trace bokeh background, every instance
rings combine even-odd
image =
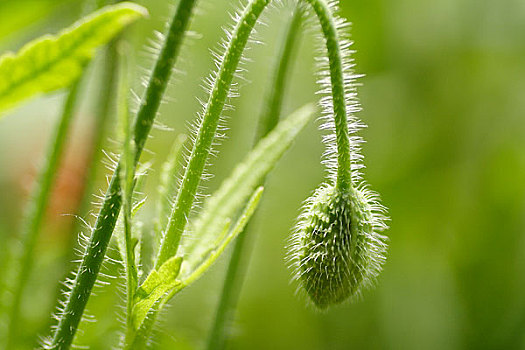
[[[357,72],[364,74],[358,93],[364,110],[358,115],[370,127],[363,131],[366,177],[391,211],[389,257],[375,289],[365,292],[360,302],[335,307],[324,314],[316,312],[294,295],[296,285],[290,283],[290,272],[285,265],[286,241],[302,203],[323,179],[323,170],[319,163],[323,150],[316,122],[308,126],[270,176],[261,209],[252,228],[253,247],[236,317],[230,330],[229,349],[525,349],[525,3],[521,0],[482,1],[466,0],[419,1],[415,0],[341,0],[342,14],[351,21]],[[73,216],[82,189],[86,162],[102,72],[99,57],[90,67],[69,148],[37,250],[35,269],[24,301],[23,348],[34,348],[37,335],[47,335],[59,288],[58,283],[72,267],[72,246],[81,227]],[[149,199],[142,218],[146,230],[151,227],[158,170],[177,134],[187,132],[187,124],[200,109],[196,97],[206,97],[199,83],[213,68],[210,52],[222,36],[221,27],[232,22],[228,15],[237,5],[237,0],[202,1],[191,28],[200,35],[188,40],[168,94],[171,101],[162,107],[160,120],[174,131],[154,130],[143,159],[153,163],[145,190]],[[34,100],[12,111],[0,123],[0,275],[6,275],[9,242],[17,236],[28,192],[53,125],[60,111],[63,93]],[[279,42],[291,6],[269,11],[257,37],[265,43],[250,49],[246,77],[228,123],[231,129],[211,170],[216,176],[206,186],[211,193],[250,147]],[[200,281],[174,299],[157,336],[158,349],[200,349],[205,342],[222,285],[226,265],[224,256]],[[15,50],[32,38],[61,29],[80,17],[90,1],[74,0],[0,0],[0,51]],[[96,292],[88,307],[98,321],[84,324],[77,343],[105,350],[116,344],[122,300],[114,287],[117,282]],[[149,9],[150,17],[133,26],[127,36],[132,48],[138,92],[140,76],[151,66],[151,56],[145,48],[154,30],[161,30],[176,0],[145,0],[137,1]],[[307,102],[316,101],[312,34],[303,35],[287,92],[284,115]],[[92,193],[106,188],[107,169],[98,161]],[[115,122],[106,127],[104,150],[117,151]],[[89,208],[78,214],[93,223]]]

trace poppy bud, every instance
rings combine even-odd
[[[318,308],[325,309],[330,305],[340,303],[359,294],[362,289],[372,283],[380,271],[385,258],[386,238],[379,233],[386,228],[382,213],[384,209],[377,201],[377,196],[365,188],[342,191],[332,185],[322,185],[307,202],[295,228],[290,249],[290,259],[295,267],[296,277],[304,290]]]

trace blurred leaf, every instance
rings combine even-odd
[[[23,31],[48,18],[52,15],[54,16],[58,15],[60,7],[65,5],[70,6],[79,6],[80,2],[79,0],[20,0],[16,1],[0,1],[0,39],[4,39],[18,32]]]
[[[48,93],[66,87],[76,80],[98,46],[103,45],[128,24],[146,14],[146,10],[142,7],[131,3],[119,3],[121,4],[106,7],[79,21],[71,27],[66,29],[54,36],[46,35],[27,44],[16,54],[8,53],[0,57],[0,113],[25,99],[40,93]]]

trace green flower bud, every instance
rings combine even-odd
[[[386,237],[380,234],[386,227],[383,207],[378,203],[376,195],[365,188],[353,189],[343,192],[331,185],[322,185],[307,202],[296,226],[290,249],[290,259],[295,269],[296,277],[300,282],[302,288],[318,308],[325,309],[330,305],[340,303],[359,294],[363,288],[370,285],[376,278],[385,260],[386,244]]]

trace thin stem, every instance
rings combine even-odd
[[[108,43],[102,54],[102,67],[98,87],[98,92],[95,104],[94,122],[91,131],[90,140],[87,142],[88,148],[84,169],[87,169],[83,177],[83,183],[78,197],[79,199],[72,212],[82,217],[87,212],[88,208],[91,203],[90,198],[86,194],[91,192],[97,174],[96,169],[101,157],[101,147],[106,135],[115,88],[115,84],[117,68],[116,51],[116,44],[119,40],[118,37]],[[67,279],[70,269],[73,265],[72,261],[74,257],[74,247],[76,234],[81,230],[83,223],[81,220],[74,220],[68,229],[69,233],[64,240],[64,245],[61,258],[64,269],[64,276],[61,280]],[[87,14],[116,1],[96,1],[86,1],[83,7],[83,15]],[[55,294],[58,303],[53,307],[53,311],[58,308],[62,294],[61,290],[63,285],[58,282]]]
[[[127,76],[128,72],[127,60],[125,51],[120,53],[120,72],[118,112],[124,136],[123,149],[121,158],[122,168],[122,191],[123,213],[124,228],[125,250],[125,258],[127,306],[127,327],[132,329],[132,313],[134,297],[138,281],[138,273],[134,255],[135,246],[132,235],[132,207],[134,176],[134,144],[131,139],[131,129],[130,116],[128,112],[128,103],[127,99],[129,88]]]
[[[352,188],[351,163],[350,141],[349,136],[348,123],[346,110],[345,89],[343,69],[343,63],[339,37],[333,16],[328,4],[324,1],[320,0],[302,0],[310,3],[319,20],[326,42],[327,54],[328,54],[331,84],[331,90],[333,102],[334,117],[336,133],[337,155],[338,164],[337,171],[337,186],[339,190],[344,191]]]
[[[98,215],[94,230],[78,271],[72,288],[68,296],[65,308],[61,313],[58,325],[54,332],[52,340],[47,349],[69,349],[95,282],[106,250],[117,219],[119,210],[121,205],[119,166],[115,171],[106,194],[102,208]]]
[[[123,192],[123,209],[126,256],[125,257],[126,273],[127,315],[127,325],[128,329],[133,327],[132,324],[132,311],[134,304],[134,297],[137,286],[138,280],[137,267],[135,261],[135,253],[134,255],[135,246],[132,235],[131,211],[133,187],[133,177],[129,182],[129,170],[133,170],[131,167],[127,167],[126,172],[123,176],[123,180],[127,180],[125,185],[126,189]]]
[[[44,163],[33,191],[32,199],[29,205],[27,214],[22,231],[22,252],[17,264],[14,268],[18,268],[19,270],[15,280],[13,295],[10,306],[7,340],[7,349],[12,348],[18,335],[19,326],[20,308],[27,282],[34,263],[34,251],[51,193],[53,184],[55,180],[60,161],[64,151],[64,147],[71,122],[73,117],[79,90],[80,81],[76,81],[72,86],[66,99],[62,114],[56,128],[51,136],[51,142],[48,147]]]
[[[165,91],[174,66],[178,57],[183,40],[197,0],[181,0],[178,6],[174,17],[167,33],[167,37],[161,51],[153,72],[152,76],[149,81],[147,90],[141,104],[138,112],[134,129],[134,138],[136,145],[136,153],[135,160],[137,163],[143,149]]]
[[[251,250],[251,246],[247,246],[248,242],[252,237],[248,237],[253,220],[249,222],[242,233],[236,240],[229,263],[214,321],[208,340],[207,349],[223,349],[227,338],[227,330],[230,319],[235,311],[237,302],[245,276],[240,270],[246,271],[249,261],[246,250]],[[274,129],[278,122],[280,117],[288,73],[292,59],[302,21],[303,11],[298,4],[287,27],[282,46],[275,66],[276,68],[263,111],[260,117],[254,145],[261,139]]]
[[[282,106],[285,94],[286,84],[287,78],[291,69],[290,66],[293,62],[294,51],[299,40],[298,36],[302,23],[303,11],[300,5],[297,5],[290,20],[283,36],[284,38],[279,54],[274,66],[275,70],[270,88],[267,92],[266,102],[263,105],[263,110],[259,118],[257,130],[254,140],[254,146],[271,131],[273,130],[278,123],[281,114]]]
[[[13,268],[18,269],[14,284],[13,297],[10,304],[10,315],[8,326],[7,343],[9,348],[17,337],[20,312],[20,305],[24,295],[25,289],[34,261],[34,251],[53,185],[56,175],[60,159],[62,155],[66,137],[73,114],[74,106],[77,94],[77,84],[75,84],[67,97],[63,113],[51,138],[44,164],[44,168],[41,170],[33,190],[32,199],[29,204],[28,210],[22,231],[21,238],[22,242],[20,246],[23,250]]]
[[[64,310],[60,313],[60,318],[48,348],[53,349],[68,349],[72,342],[101,266],[122,204],[120,186],[120,164],[114,172],[87,248],[67,299]],[[178,6],[168,31],[167,36],[155,66],[143,99],[136,117],[134,128],[135,155],[134,160],[134,168],[139,159],[152,126],[172,71],[180,50],[181,45],[193,11],[196,0],[181,0]]]
[[[180,189],[177,195],[166,233],[165,232],[156,264],[157,269],[166,261],[177,253],[181,237],[186,225],[204,169],[216,132],[219,120],[224,107],[225,101],[229,93],[232,81],[243,52],[252,30],[256,23],[259,16],[270,0],[251,1],[243,15],[243,21],[238,22],[220,67],[210,95],[192,152],[190,156]]]

